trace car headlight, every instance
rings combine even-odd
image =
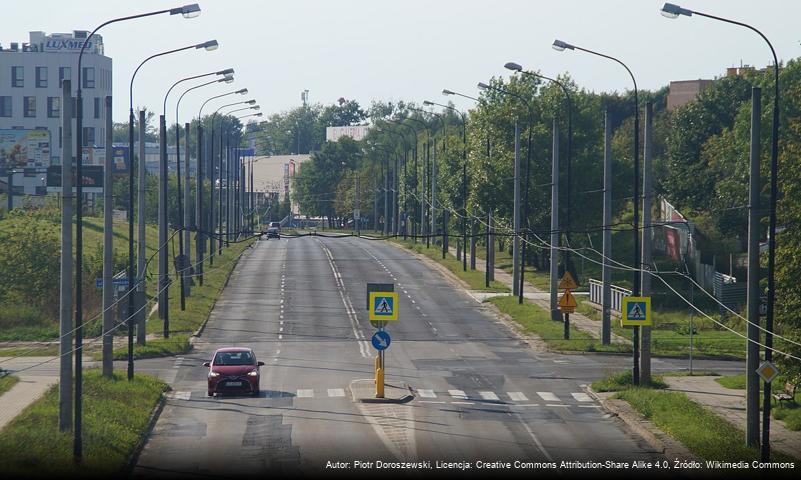
[[[212,378],[220,376],[221,375],[217,372],[216,372],[210,371],[212,372],[209,372],[208,376]]]
[[[252,370],[246,375],[254,377],[257,376],[258,376],[259,373],[258,370]]]

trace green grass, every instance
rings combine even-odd
[[[8,391],[19,381],[18,377],[11,375],[4,375],[0,377],[0,395]]]
[[[784,422],[788,429],[795,431],[801,430],[801,406],[798,401],[799,395],[800,394],[796,393],[796,398],[793,402],[787,401],[780,403],[773,398],[771,412],[773,417]],[[744,390],[746,389],[746,378],[745,374],[723,376],[714,380],[726,388]],[[772,392],[782,391],[787,380],[781,374],[772,381]],[[760,406],[762,405],[763,397],[761,391],[762,383],[760,379]]]
[[[185,334],[172,335],[168,338],[159,338],[147,341],[145,346],[134,345],[134,359],[153,358],[183,354],[189,352],[191,348],[189,341],[189,335]],[[114,349],[113,356],[113,360],[126,360],[128,354],[127,347]],[[100,353],[96,353],[93,357],[97,360],[101,359]]]
[[[523,304],[518,304],[518,297],[504,296],[486,300],[498,307],[500,311],[511,316],[514,321],[523,327],[526,332],[534,333],[547,343],[549,348],[556,351],[575,352],[630,352],[630,346],[623,344],[602,345],[600,340],[595,339],[584,332],[571,327],[569,340],[563,340],[563,323],[551,320],[549,312],[525,299]]]
[[[433,246],[430,248],[426,248],[424,243],[419,243],[415,244],[409,240],[405,241],[399,238],[391,239],[391,241],[417,253],[424,255],[429,258],[444,266],[455,275],[469,285],[470,289],[483,291],[496,292],[508,292],[509,288],[501,282],[492,281],[488,289],[485,285],[485,273],[477,270],[470,270],[464,271],[462,261],[456,260],[455,256],[448,252],[445,259],[442,258],[442,248]]]
[[[758,449],[745,447],[744,432],[703,406],[690,400],[684,393],[643,388],[628,388],[619,392],[616,396],[626,401],[637,411],[663,431],[680,442],[695,454],[704,459],[726,461],[759,460],[760,454]],[[772,456],[772,461],[793,461],[788,457],[774,450]]]
[[[74,462],[72,452],[72,432],[59,432],[58,421],[58,386],[53,386],[39,399],[29,406],[0,432],[0,468],[8,479],[21,476],[54,477],[118,476],[122,473],[136,447],[143,441],[154,407],[167,387],[165,383],[149,375],[137,374],[133,381],[128,381],[124,374],[115,374],[112,379],[103,378],[97,369],[84,372],[83,458],[79,467]]]
[[[674,371],[666,372],[659,374],[663,377],[672,377],[705,376],[720,376],[720,374],[716,372],[709,370],[695,370],[691,373],[688,371]]]
[[[524,280],[540,290],[550,291],[550,275],[549,271],[544,271],[538,270],[533,266],[527,265],[524,270]],[[505,248],[502,252],[496,249],[495,254],[495,267],[498,268],[511,275],[513,271],[512,255]],[[527,248],[527,259],[536,252],[531,248]],[[486,248],[481,254],[486,255]]]
[[[635,387],[633,383],[633,375],[631,371],[627,371],[623,372],[617,373],[595,382],[591,384],[592,389],[597,392],[614,392],[626,390]],[[652,376],[651,384],[649,386],[650,388],[659,389],[663,389],[667,387],[661,376]]]
[[[54,356],[59,354],[59,345],[52,345],[50,346],[38,347],[34,346],[28,347],[19,347],[0,349],[0,357],[34,356]]]

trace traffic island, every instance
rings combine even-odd
[[[376,398],[376,387],[374,379],[352,380],[350,387],[352,398],[355,403],[404,404],[411,401],[415,398],[410,387],[407,384],[398,382],[385,383],[383,398]]]

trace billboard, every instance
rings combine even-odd
[[[40,168],[46,168],[51,165],[50,132],[45,129],[28,130],[24,129],[1,129],[0,134],[0,174],[5,175],[6,169]]]
[[[103,193],[103,183],[104,175],[103,166],[99,165],[83,165],[82,171],[83,181],[83,193]],[[47,171],[47,193],[62,192],[62,166],[50,166]],[[73,193],[76,193],[75,181],[76,175],[76,167],[73,165]]]
[[[348,136],[357,141],[364,139],[370,127],[365,125],[360,125],[358,126],[344,126],[326,127],[326,141],[337,141],[344,136]]]

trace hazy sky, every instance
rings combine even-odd
[[[641,88],[659,88],[670,81],[721,76],[727,67],[745,64],[764,66],[770,62],[770,51],[761,39],[749,30],[696,16],[669,20],[657,13],[663,2],[655,0],[482,0],[199,0],[202,16],[191,20],[165,15],[114,24],[102,28],[106,54],[114,59],[114,120],[127,120],[129,79],[134,69],[146,56],[216,38],[221,46],[215,51],[190,50],[151,61],[138,73],[133,102],[160,111],[165,92],[176,79],[229,67],[236,68],[235,84],[217,84],[192,91],[182,100],[181,115],[196,115],[201,102],[211,96],[246,86],[266,115],[300,105],[300,91],[308,89],[311,102],[333,103],[340,97],[355,99],[366,107],[373,100],[448,101],[440,92],[445,88],[476,96],[476,82],[508,73],[502,66],[510,60],[552,76],[568,71],[581,87],[597,91],[627,90],[632,86],[625,71],[616,63],[578,51],[557,52],[549,46],[555,38],[618,57],[631,68]],[[78,0],[70,1],[38,0],[34,2],[3,2],[3,26],[0,41],[6,48],[11,41],[28,42],[28,31],[69,32],[75,29],[91,30],[108,19],[181,5],[188,0]],[[673,0],[684,7],[751,23],[771,40],[781,61],[801,56],[801,33],[797,27],[801,12],[801,2],[794,0]],[[454,98],[457,107],[470,108],[471,101]],[[184,88],[177,88],[170,98],[176,100]]]

